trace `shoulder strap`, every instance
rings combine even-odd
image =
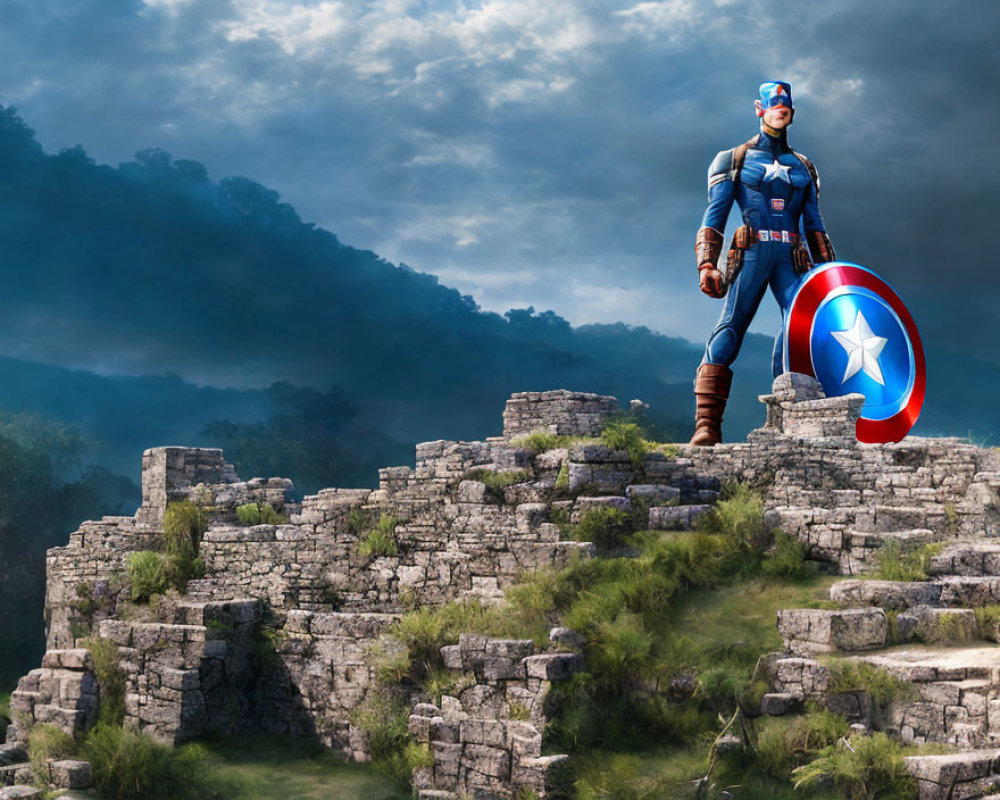
[[[738,184],[740,180],[740,176],[747,152],[749,148],[757,143],[758,136],[754,137],[733,149],[733,158],[731,167],[734,184]]]
[[[815,187],[817,197],[818,199],[820,188],[820,183],[818,173],[814,165],[807,157],[802,154],[792,150],[793,155],[805,166]]]

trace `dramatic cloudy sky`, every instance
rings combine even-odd
[[[620,320],[701,341],[719,307],[696,292],[692,245],[704,204],[706,167],[716,150],[742,142],[757,129],[751,102],[762,79],[790,80],[798,110],[791,143],[814,160],[823,176],[823,212],[840,257],[870,265],[887,277],[916,311],[923,334],[997,364],[992,328],[1000,287],[991,230],[997,212],[999,109],[992,82],[1000,70],[1000,3],[847,0],[813,4],[796,0],[426,0],[294,2],[290,0],[4,0],[0,8],[0,103],[16,106],[48,152],[80,143],[99,162],[117,164],[141,148],[156,147],[205,164],[214,179],[243,174],[278,190],[307,219],[338,234],[344,242],[433,273],[495,311],[525,305],[552,309],[575,323]],[[755,329],[773,329],[777,320],[770,300]]]

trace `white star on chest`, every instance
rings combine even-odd
[[[776,160],[765,167],[764,180],[769,181],[779,179],[789,183],[791,182],[789,177],[790,167],[782,165]]]
[[[880,385],[885,385],[878,357],[887,342],[886,338],[874,335],[869,325],[859,310],[854,323],[850,329],[843,331],[832,331],[832,335],[845,350],[848,356],[848,361],[842,383],[843,383],[862,370]]]

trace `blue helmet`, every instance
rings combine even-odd
[[[791,85],[783,81],[764,82],[759,86],[760,101],[761,105],[764,110],[782,105],[790,109],[794,109],[791,92]]]

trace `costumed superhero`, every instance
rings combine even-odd
[[[815,168],[807,158],[788,147],[787,129],[794,117],[790,83],[780,81],[762,83],[755,105],[757,116],[761,118],[759,134],[745,144],[718,153],[708,169],[708,205],[695,241],[701,291],[715,298],[725,297],[725,305],[709,340],[695,380],[696,422],[691,444],[711,446],[720,442],[722,419],[732,380],[731,364],[736,359],[747,329],[769,284],[783,317],[801,276],[816,264],[836,259],[817,204],[821,185]],[[726,222],[734,200],[738,203],[744,224],[735,231],[725,266],[718,265]],[[775,377],[782,372],[782,336],[780,332],[774,346],[772,368]],[[800,221],[808,251],[800,233]]]

